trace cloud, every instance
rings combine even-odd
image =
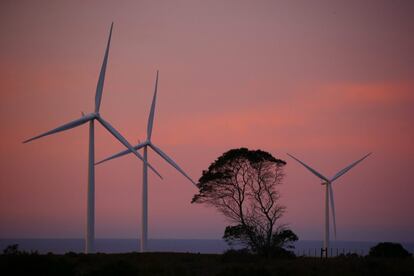
[[[348,104],[378,105],[388,105],[403,104],[407,102],[414,102],[414,82],[393,82],[391,83],[371,83],[351,84],[329,85],[321,89],[327,93],[332,92],[335,96],[339,96],[339,99],[344,101]]]
[[[352,83],[338,84],[327,84],[311,87],[305,87],[288,101],[281,103],[276,102],[248,107],[237,110],[225,111],[198,114],[192,117],[170,118],[160,121],[158,130],[162,133],[154,137],[163,137],[163,143],[174,145],[182,144],[191,145],[203,145],[212,146],[220,144],[230,145],[251,144],[253,140],[258,144],[266,146],[278,145],[302,148],[310,147],[331,148],[340,148],[355,147],[360,148],[379,147],[387,147],[387,144],[397,141],[402,142],[395,147],[407,146],[409,136],[413,137],[413,130],[407,127],[413,124],[412,119],[405,111],[405,106],[414,102],[413,90],[414,84],[410,82],[400,83],[374,83],[356,84]]]

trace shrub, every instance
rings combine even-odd
[[[397,243],[386,242],[382,242],[371,248],[369,252],[369,257],[375,257],[396,258],[406,258],[411,257],[411,255],[401,244]]]
[[[11,244],[13,245],[9,245],[3,250],[3,254],[8,255],[18,255],[22,253],[18,248],[20,246],[17,244]]]

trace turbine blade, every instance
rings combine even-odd
[[[197,184],[180,168],[167,154],[166,154],[159,148],[154,145],[151,143],[147,144],[158,154],[168,163],[172,166],[177,170],[191,182],[195,185]]]
[[[332,178],[330,182],[332,182],[334,181],[347,172],[359,163],[361,162],[370,155],[373,153],[369,153],[362,158],[356,161],[350,165],[346,167],[340,171]]]
[[[149,116],[148,120],[147,129],[147,140],[149,140],[150,141],[152,133],[153,124],[155,111],[156,101],[157,96],[158,78],[159,73],[157,69],[155,86],[153,98],[152,102]]]
[[[288,153],[286,154],[301,164],[310,171],[317,176],[323,180],[326,180],[324,181],[329,182],[329,180],[324,176],[315,170],[298,159]]]
[[[100,73],[97,85],[95,99],[95,112],[98,113],[100,108],[101,101],[103,90],[105,76],[107,64],[108,57],[109,55],[109,51],[112,33],[113,26],[112,22],[110,29],[110,31],[106,49],[104,56],[104,59],[102,64]]]
[[[102,160],[94,164],[97,165],[103,163],[110,160],[115,159],[122,156],[132,153],[129,149],[127,149],[125,150],[120,152]],[[132,147],[136,150],[138,150],[146,145],[148,143],[142,143]]]
[[[26,143],[39,138],[46,136],[63,131],[76,127],[96,118],[94,114],[90,114],[85,116],[84,116],[79,119],[77,119],[63,125],[49,131],[34,137],[27,140],[23,141],[23,143]]]
[[[101,117],[97,117],[97,120],[119,141],[133,153],[141,160],[144,162],[145,162],[143,158],[123,136],[113,127],[106,121]],[[146,163],[150,169],[162,179],[162,177],[155,168],[153,168],[147,161]]]
[[[337,234],[336,227],[336,220],[335,209],[334,198],[333,189],[331,185],[332,185],[331,183],[327,183],[330,195],[329,194],[330,200],[330,201],[332,212],[333,223],[334,235],[335,240],[336,238],[336,232]]]

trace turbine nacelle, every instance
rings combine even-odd
[[[87,114],[83,113],[83,115],[82,117],[86,118],[84,117],[90,118],[90,120],[98,119],[100,116],[100,114],[95,112],[91,112],[93,113],[89,113]]]

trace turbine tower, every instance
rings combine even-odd
[[[147,137],[146,141],[135,146],[134,149],[137,150],[143,148],[143,157],[145,161],[143,165],[143,174],[142,197],[142,201],[141,236],[140,251],[144,253],[147,249],[148,235],[148,186],[147,163],[148,154],[147,152],[149,147],[156,153],[160,156],[168,163],[177,170],[191,182],[195,185],[197,185],[170,157],[159,148],[152,143],[151,138],[153,126],[155,110],[157,94],[158,82],[158,72],[157,70],[154,93],[147,125]],[[99,164],[109,160],[117,158],[125,155],[131,153],[131,149],[127,148],[129,149],[122,151],[107,158],[95,164]]]
[[[112,22],[110,29],[107,45],[97,85],[95,99],[95,111],[86,115],[82,114],[81,118],[77,119],[44,133],[24,141],[23,143],[26,143],[36,139],[73,128],[89,122],[89,151],[88,174],[87,205],[85,243],[85,253],[93,253],[94,249],[95,229],[94,231],[95,221],[95,213],[94,209],[95,205],[95,191],[94,150],[94,121],[97,120],[103,127],[147,165],[159,176],[161,177],[159,173],[149,164],[144,159],[132,146],[110,123],[103,119],[99,113],[103,89],[111,39],[113,24]]]
[[[325,185],[325,229],[324,242],[323,247],[321,251],[321,255],[328,257],[329,243],[329,236],[330,232],[329,221],[329,203],[330,203],[332,211],[333,227],[335,240],[336,238],[336,222],[335,213],[334,196],[333,192],[332,183],[351,169],[370,155],[372,154],[370,153],[341,170],[337,173],[330,179],[329,179],[306,164],[288,153],[289,156],[298,162],[311,172],[318,177],[323,181],[322,185]]]

